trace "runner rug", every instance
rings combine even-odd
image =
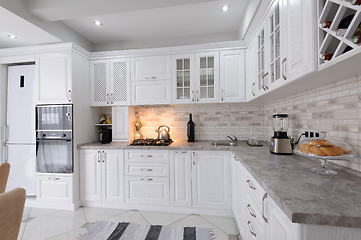
[[[87,232],[79,237],[79,240],[207,240],[214,239],[214,234],[211,229],[195,227],[185,227],[183,228],[166,226],[156,225],[143,225],[132,223],[127,222],[115,223],[102,221],[98,221],[91,226]]]

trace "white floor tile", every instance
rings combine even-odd
[[[73,240],[78,239],[78,237],[82,234],[84,234],[87,230],[84,228],[79,228],[81,229],[76,229],[76,230],[59,235],[58,235],[54,237],[48,239],[50,240]]]
[[[212,224],[201,217],[196,215],[191,215],[175,223],[170,225],[170,226],[179,227],[201,227],[206,228],[213,229],[215,236],[215,240],[228,240],[228,234],[227,234]]]
[[[140,224],[146,225],[150,225],[149,224],[141,214],[137,211],[128,211],[126,212],[111,218],[105,219],[105,221],[114,222],[128,222]]]
[[[34,218],[35,218],[48,215],[53,213],[61,211],[61,210],[54,209],[40,208],[31,208],[29,213],[29,217]]]
[[[187,214],[171,213],[158,212],[146,211],[139,211],[142,216],[152,225],[169,225],[186,217],[190,215]]]
[[[84,207],[86,208],[82,208],[87,222],[94,222],[106,219],[114,216],[119,215],[128,211],[128,210],[115,209],[99,208],[90,208]]]
[[[234,218],[228,217],[209,216],[205,215],[201,215],[201,217],[208,221],[228,234],[237,235],[239,234],[239,230],[238,229],[237,224]]]
[[[84,215],[82,218],[80,213],[74,213],[74,217],[66,216],[62,216],[50,215],[36,218],[27,223],[23,236],[22,240],[38,240],[45,239],[64,233],[80,228],[84,224],[86,223]]]

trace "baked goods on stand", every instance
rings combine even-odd
[[[354,158],[358,158],[358,156],[349,144],[334,139],[324,138],[306,138],[299,142],[294,150],[294,153],[301,156],[319,159],[323,161],[322,168],[312,168],[311,170],[316,173],[324,175],[336,175],[337,172],[326,168],[327,160],[350,160]]]

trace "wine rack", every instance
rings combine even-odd
[[[359,34],[361,19],[361,5],[353,5],[351,0],[318,0],[318,30],[319,40],[318,44],[319,48],[319,64],[320,66],[328,62],[331,62],[343,55],[360,47],[361,43],[354,43],[352,38],[357,37],[355,34]],[[341,31],[338,26],[341,25],[348,16],[352,16],[347,19],[352,19],[346,28],[343,27]]]

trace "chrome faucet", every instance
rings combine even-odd
[[[228,138],[233,142],[231,143],[235,143],[233,144],[237,143],[237,139],[238,140],[236,136],[232,136],[231,138],[231,136],[227,136],[227,138]]]

